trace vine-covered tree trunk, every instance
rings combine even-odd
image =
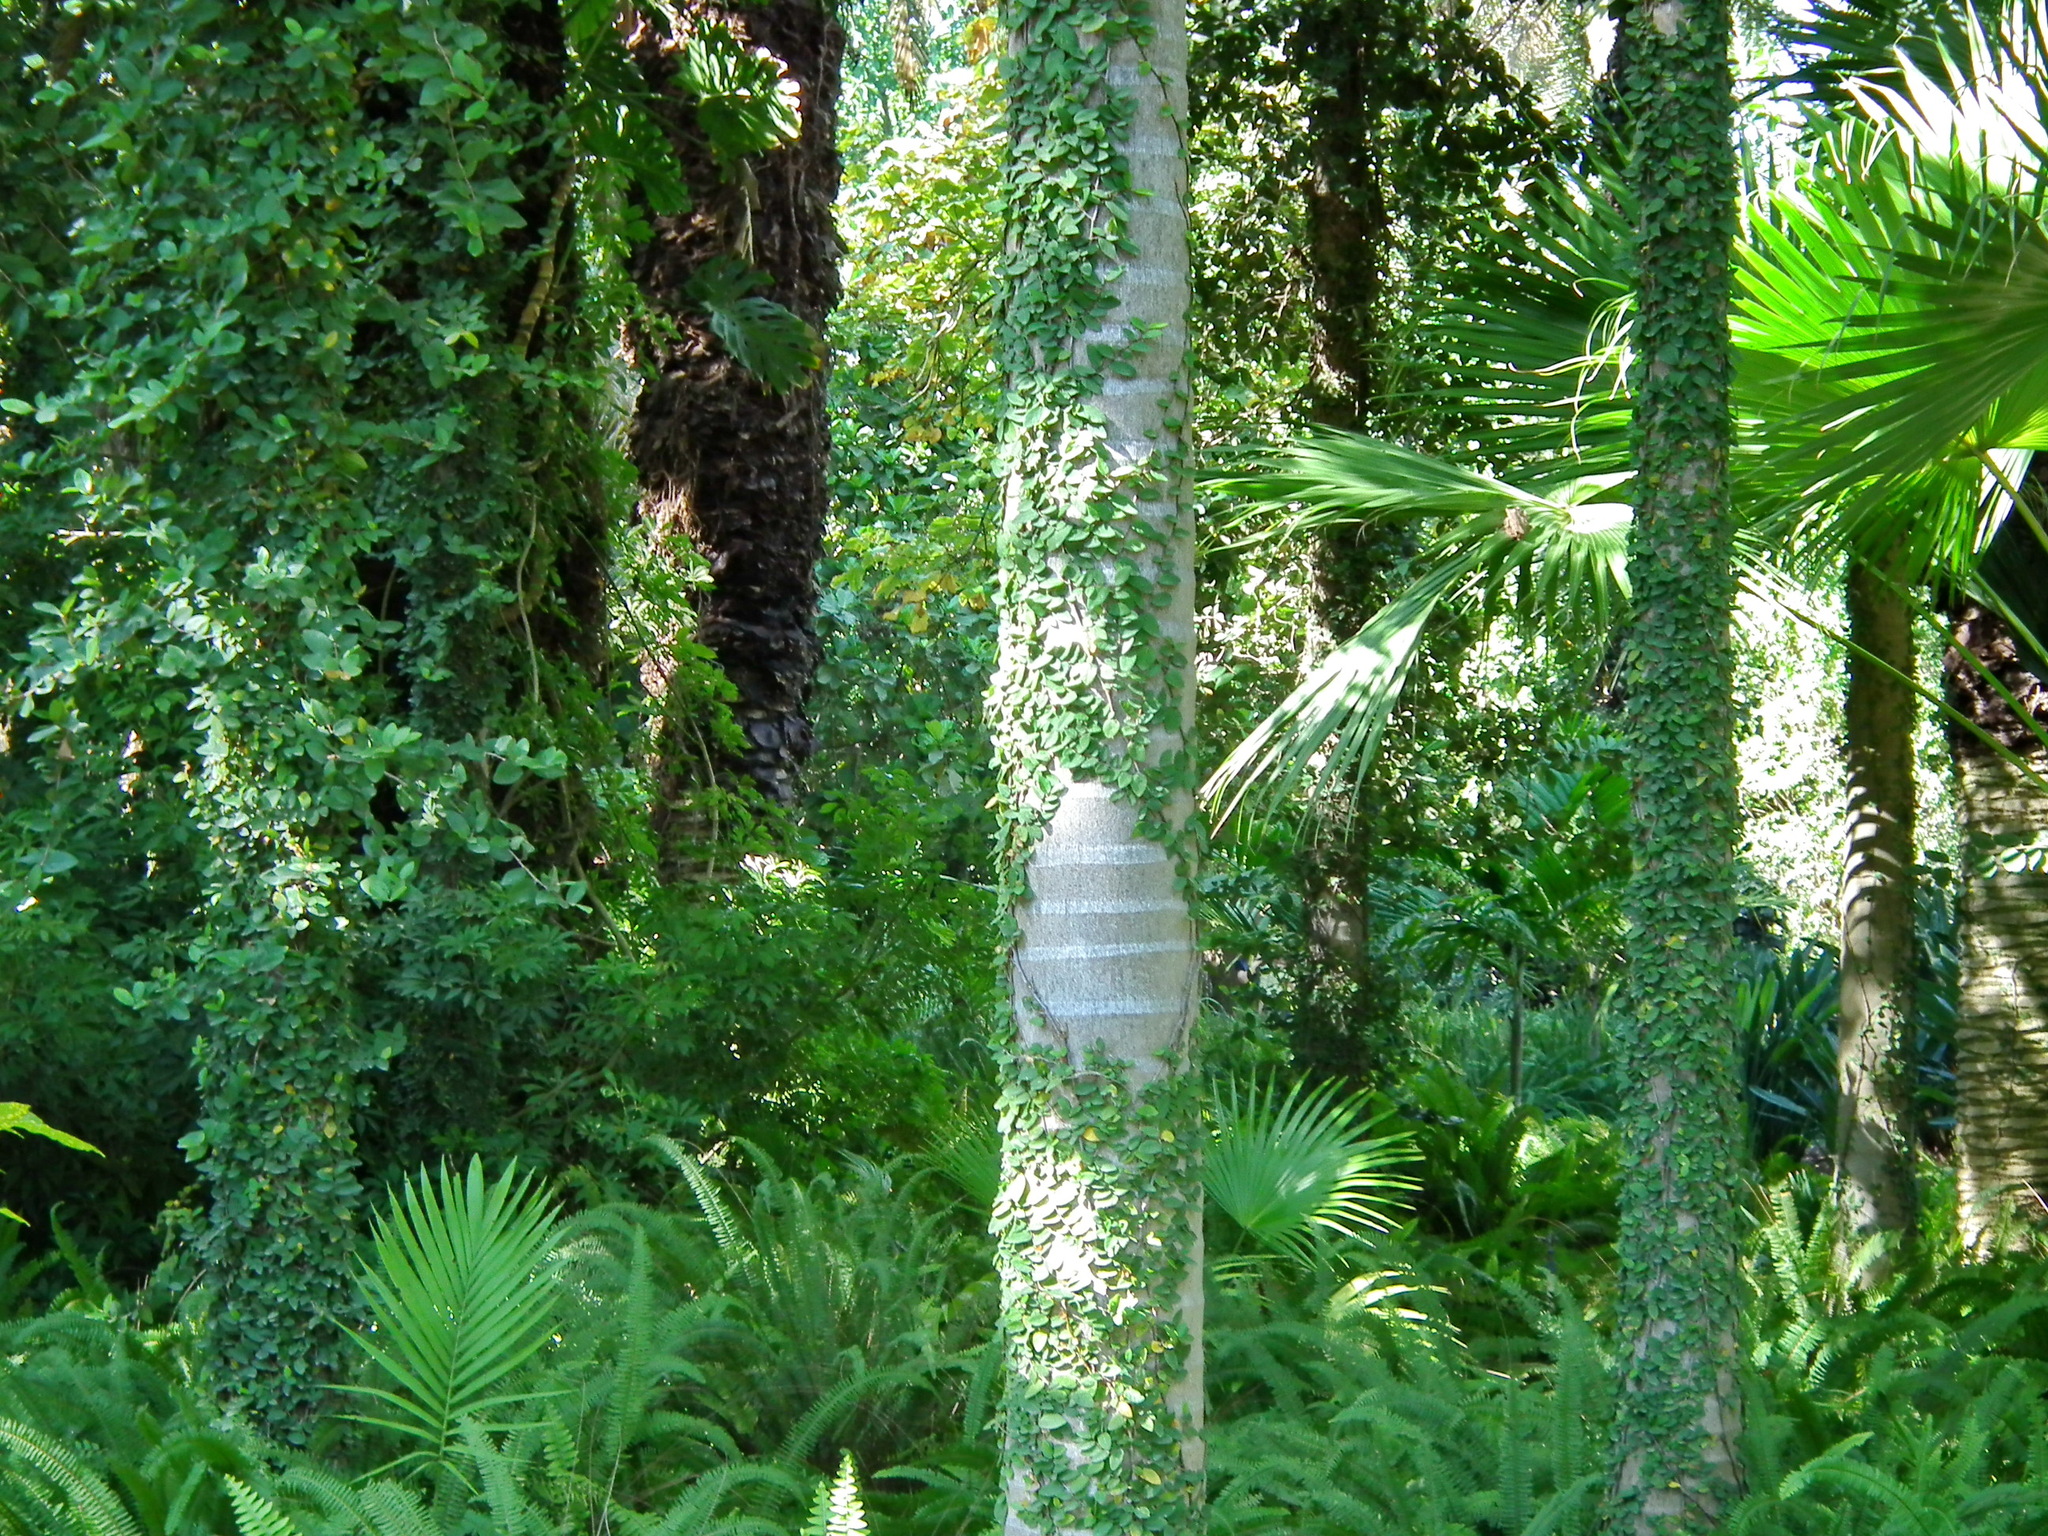
[[[36,376],[7,381],[47,404],[10,476],[34,527],[94,530],[62,558],[64,607],[47,607],[0,686],[16,707],[61,724],[49,753],[100,772],[116,815],[151,823],[140,881],[179,863],[200,899],[137,949],[124,1004],[197,1035],[198,1126],[182,1141],[207,1197],[174,1264],[195,1260],[208,1309],[208,1383],[267,1433],[298,1437],[331,1395],[356,1290],[359,1121],[370,1073],[404,1046],[403,1011],[376,1013],[364,975],[394,948],[424,949],[451,892],[501,893],[526,926],[552,894],[515,873],[536,851],[510,819],[523,779],[562,762],[561,750],[485,729],[511,714],[536,736],[550,618],[595,619],[568,566],[541,576],[554,531],[538,502],[559,490],[586,538],[602,527],[604,444],[588,421],[610,336],[545,314],[575,143],[556,138],[564,50],[545,17],[513,39],[471,22],[459,0],[328,10],[302,27],[306,7],[143,5],[96,11],[60,112],[38,125],[67,156],[36,294]],[[540,367],[529,344],[552,328],[563,345]]]
[[[1951,733],[1968,867],[1960,918],[1960,984],[1956,1034],[1956,1147],[1961,1233],[1967,1250],[1985,1256],[2048,1224],[2048,966],[2048,869],[1997,863],[1999,850],[2048,846],[2048,792],[2034,775],[2048,776],[2048,751],[1978,670],[1953,651],[1947,662],[1950,702],[1960,713],[2020,757],[2031,774],[2002,757],[1980,738],[1956,728]],[[1996,617],[1972,604],[1957,615],[1955,651],[1968,650],[2036,721],[2048,725],[2048,689],[2027,670],[2007,629]]]
[[[844,36],[832,8],[821,0],[769,0],[766,4],[709,7],[744,46],[766,49],[797,85],[800,126],[795,140],[741,166],[722,165],[700,126],[695,97],[677,78],[682,41],[645,26],[634,50],[664,104],[663,119],[692,200],[688,211],[658,218],[634,265],[641,292],[666,328],[635,337],[642,365],[652,376],[639,397],[630,443],[642,490],[642,514],[666,536],[691,539],[710,565],[711,581],[698,613],[697,639],[714,653],[737,694],[732,707],[744,742],[737,765],[772,801],[789,804],[814,743],[805,703],[818,660],[815,573],[828,506],[826,464],[830,443],[822,371],[783,395],[767,390],[716,341],[689,284],[709,261],[734,257],[771,279],[760,292],[821,330],[839,297],[838,245],[832,213],[838,187],[837,109]],[[678,799],[703,751],[689,736],[695,700],[676,700],[665,725],[657,832],[669,841],[681,833]]]
[[[1616,1336],[1622,1362],[1607,1529],[1632,1536],[1712,1530],[1739,1492],[1737,1355],[1740,1300],[1737,1191],[1742,1152],[1731,1024],[1737,782],[1733,745],[1733,524],[1727,482],[1729,440],[1727,302],[1735,207],[1728,0],[1659,0],[1639,6],[1631,80],[1636,133],[1633,169],[1642,211],[1635,390],[1636,518],[1628,561],[1637,603],[1630,639],[1628,725],[1637,795],[1637,868],[1627,896],[1632,926],[1629,991],[1618,1034],[1625,1082]]]
[[[1838,1107],[1836,1132],[1838,1241],[1843,1259],[1851,1258],[1873,1235],[1886,1234],[1894,1245],[1863,1273],[1866,1286],[1883,1284],[1899,1248],[1911,1242],[1917,1216],[1909,1059],[1914,1000],[1915,710],[1912,616],[1903,594],[1878,568],[1852,559],[1847,580],[1850,655],[1845,705],[1845,762],[1848,784],[1848,828],[1840,907],[1841,999],[1837,1054]]]
[[[1002,639],[990,696],[1018,933],[1012,959],[1016,1035],[1003,1055],[1003,1183],[994,1211],[1007,1352],[1003,1493],[1010,1536],[1200,1531],[1203,1516],[1199,1134],[1187,1053],[1200,982],[1189,906],[1193,615],[1192,519],[1183,499],[1188,238],[1185,205],[1185,28],[1178,0],[1013,0],[1007,98],[1011,150],[1004,177],[1010,224],[1002,340],[1013,389],[1006,428],[1011,462],[999,573]]]

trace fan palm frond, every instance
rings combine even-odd
[[[1341,1095],[1337,1084],[1296,1081],[1282,1094],[1276,1081],[1230,1079],[1215,1094],[1216,1135],[1206,1154],[1203,1177],[1208,1196],[1258,1250],[1299,1259],[1309,1255],[1318,1234],[1351,1237],[1386,1229],[1400,1200],[1414,1184],[1397,1170],[1413,1156],[1404,1134],[1374,1134],[1375,1125],[1364,1094]]]
[[[1509,608],[1555,632],[1574,627],[1601,632],[1618,618],[1627,599],[1626,542],[1632,511],[1617,499],[1617,476],[1583,476],[1538,489],[1523,487],[1383,441],[1351,434],[1323,433],[1290,446],[1265,473],[1219,476],[1214,483],[1277,516],[1272,538],[1316,527],[1451,518],[1454,525],[1415,557],[1422,573],[1351,638],[1327,655],[1225,760],[1202,791],[1221,821],[1243,810],[1268,811],[1308,781],[1318,794],[1361,775],[1374,756],[1421,648],[1425,628],[1442,605],[1459,602],[1485,613]]]

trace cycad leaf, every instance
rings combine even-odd
[[[549,1264],[557,1212],[531,1175],[510,1167],[494,1184],[486,1180],[480,1159],[473,1158],[459,1183],[444,1164],[435,1180],[422,1171],[376,1221],[372,1234],[375,1264],[361,1276],[375,1329],[355,1336],[367,1355],[390,1377],[393,1387],[353,1389],[392,1406],[397,1416],[377,1420],[419,1443],[419,1454],[444,1463],[463,1419],[532,1399],[536,1394],[508,1389],[513,1375],[546,1344],[559,1297]]]

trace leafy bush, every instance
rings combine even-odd
[[[1422,1072],[1404,1083],[1398,1102],[1415,1138],[1419,1185],[1415,1205],[1420,1236],[1440,1244],[1450,1257],[1488,1276],[1534,1289],[1552,1274],[1597,1287],[1615,1231],[1616,1150],[1606,1122],[1590,1119],[1548,1119],[1530,1105],[1516,1105],[1503,1095],[1476,1090],[1454,1074],[1441,1068]]]

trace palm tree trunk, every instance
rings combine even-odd
[[[2000,868],[1992,861],[1999,848],[2018,843],[2048,844],[2048,789],[1972,735],[1956,730],[1951,735],[1968,866],[1960,919],[1960,983],[1956,1035],[1956,1148],[1961,1236],[1968,1252],[1986,1256],[2048,1226],[2048,868]],[[1948,662],[1951,705],[2022,758],[2033,775],[2048,774],[2048,751],[1976,669],[1953,651]],[[2026,670],[2004,625],[1973,605],[1960,613],[1955,630],[1956,649],[1970,651],[2037,722],[2048,723],[2048,688]]]
[[[1185,196],[1185,25],[1177,0],[1102,9],[1089,0],[1017,0],[1007,86],[1011,153],[1005,176],[1011,227],[1003,337],[1012,390],[1001,580],[1002,638],[990,699],[1016,903],[1012,973],[1016,1035],[1002,1058],[1003,1185],[993,1211],[1007,1348],[1003,1492],[1009,1534],[1201,1529],[1203,1509],[1199,1128],[1186,1056],[1199,990],[1188,890],[1194,573],[1191,514],[1183,498],[1188,260]]]
[[[1623,1359],[1606,1528],[1636,1536],[1712,1530],[1740,1493],[1737,1357],[1741,1290],[1735,1172],[1741,1165],[1740,1111],[1731,1036],[1736,802],[1732,641],[1734,525],[1726,481],[1729,440],[1727,301],[1735,209],[1728,0],[1657,0],[1638,7],[1631,81],[1637,139],[1632,163],[1642,210],[1635,410],[1637,511],[1628,563],[1638,605],[1630,638],[1628,725],[1637,790],[1637,868],[1627,896],[1632,924],[1630,994],[1618,1034],[1626,1093],[1616,1326]]]
[[[815,573],[828,505],[826,463],[830,442],[822,372],[784,396],[766,390],[715,341],[687,286],[705,262],[735,255],[770,277],[767,296],[821,329],[839,297],[838,246],[831,209],[838,189],[837,108],[844,37],[832,8],[818,0],[769,0],[763,4],[706,6],[746,46],[767,50],[799,88],[799,136],[734,174],[720,165],[698,125],[695,99],[675,80],[682,42],[643,26],[634,50],[665,107],[666,126],[692,200],[687,212],[658,218],[634,265],[640,292],[665,325],[634,336],[642,363],[655,373],[639,398],[629,444],[642,490],[642,513],[664,536],[691,540],[710,565],[711,581],[697,614],[697,640],[713,652],[737,694],[731,706],[744,741],[735,766],[774,803],[794,801],[799,771],[814,749],[805,703],[817,663]],[[669,865],[691,824],[686,791],[703,756],[688,717],[695,700],[677,700],[662,728],[656,829]],[[657,698],[670,673],[659,657],[649,659]]]
[[[1836,1189],[1839,1256],[1844,1266],[1873,1235],[1889,1235],[1898,1251],[1912,1242],[1917,1211],[1909,1065],[1914,978],[1914,720],[1912,616],[1901,592],[1880,570],[1854,559],[1847,574],[1850,655],[1845,711],[1848,829],[1840,908],[1841,997],[1837,1060]],[[1862,1273],[1862,1284],[1880,1286],[1890,1273],[1894,1253],[1884,1253]]]

